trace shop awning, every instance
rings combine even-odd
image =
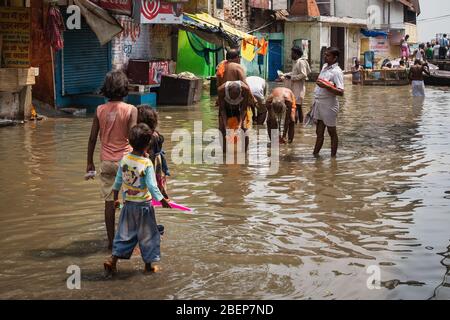
[[[112,39],[123,31],[122,27],[115,18],[110,15],[106,10],[98,6],[92,2],[87,0],[74,0],[75,5],[79,7],[82,15],[85,19],[87,23],[96,35],[100,42],[102,46],[111,41]]]
[[[388,37],[388,33],[383,31],[375,30],[373,30],[361,29],[361,32],[364,36],[369,37],[378,37],[382,36],[386,38]]]
[[[183,18],[183,26],[186,30],[194,33],[209,42],[216,43],[221,43],[223,39],[228,42],[230,46],[237,46],[241,40],[246,40],[247,42],[254,43],[255,37],[249,34],[232,27],[226,23],[213,17],[206,13],[200,13],[196,14],[184,13]]]

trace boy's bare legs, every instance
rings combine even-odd
[[[114,201],[106,201],[105,204],[105,223],[107,232],[108,240],[108,250],[112,251],[113,242],[115,234],[115,206]]]
[[[157,273],[162,271],[162,269],[158,261],[153,263],[146,263],[145,266],[144,272],[147,273]]]
[[[292,109],[290,109],[289,112],[286,112],[285,123],[283,133],[283,138],[285,141],[286,137],[287,135],[288,137],[288,142],[291,144],[293,141],[295,133],[295,122],[296,114],[293,119],[292,116]]]
[[[109,259],[104,262],[104,266],[105,272],[108,276],[117,272],[117,262],[119,258],[115,256],[111,256]]]
[[[273,112],[269,111],[268,113],[267,124],[267,128],[270,141],[272,138],[271,133],[272,135],[272,130],[276,130],[281,128],[278,128],[278,125],[276,120],[275,115]]]
[[[290,144],[293,143],[295,132],[295,121],[291,119],[289,119],[288,130],[288,141]]]

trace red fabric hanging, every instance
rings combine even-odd
[[[266,55],[268,51],[268,43],[269,45],[268,41],[267,41],[263,38],[262,38],[259,43],[259,46],[260,48],[258,52],[259,55]]]
[[[55,51],[59,51],[59,50],[63,49],[64,45],[63,36],[62,36],[65,29],[63,18],[60,11],[58,7],[54,6],[50,6],[48,13],[48,19],[45,31],[45,38],[50,44]]]

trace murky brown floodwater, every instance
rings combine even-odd
[[[217,299],[303,298],[326,299],[409,299],[450,299],[450,91],[428,87],[425,103],[412,102],[407,87],[369,88],[353,87],[349,85],[340,116],[341,154],[336,162],[330,161],[328,148],[324,150],[322,159],[316,161],[311,154],[315,137],[313,129],[298,130],[295,146],[283,147],[279,175],[265,178],[258,166],[194,165],[171,166],[170,188],[173,199],[196,210],[191,215],[158,210],[159,222],[166,226],[167,233],[162,246],[164,273],[144,277],[140,257],[121,263],[119,276],[114,280],[104,280],[102,266],[106,253],[102,206],[97,183],[83,181],[87,143],[91,122],[90,118],[51,119],[37,124],[0,129],[1,192],[0,197],[0,298],[60,298]],[[203,119],[203,130],[216,126],[216,111],[206,98],[199,106],[185,108],[161,108],[162,131],[168,138],[174,128],[193,129],[193,120]],[[75,264],[82,268],[82,290],[72,292],[66,288],[67,266]],[[383,288],[370,291],[366,286],[369,265],[380,265]]]

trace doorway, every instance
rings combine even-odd
[[[283,68],[283,59],[282,55],[283,49],[283,45],[282,40],[269,40],[269,59],[268,57],[269,63],[269,78],[268,76],[269,81],[273,81],[277,79],[278,77],[278,70],[282,70]]]
[[[345,27],[331,27],[331,46],[334,47],[338,48],[340,51],[340,55],[338,61],[339,65],[343,71],[344,69],[345,71],[345,63],[346,59],[345,54]]]

